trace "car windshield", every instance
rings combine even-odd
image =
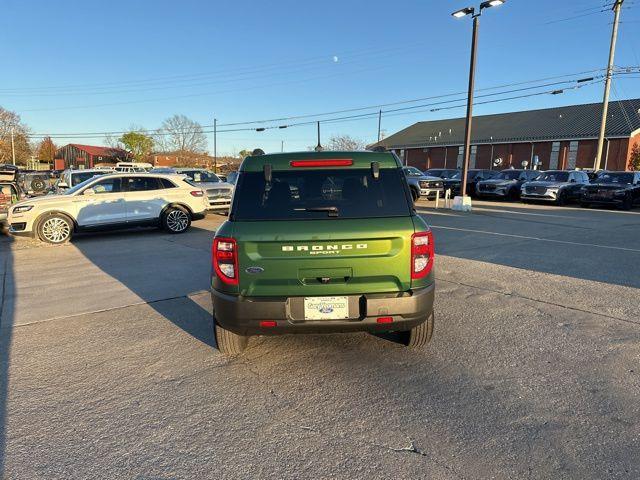
[[[549,171],[540,175],[536,180],[546,182],[568,182],[569,178],[569,172],[565,172],[559,171],[557,172]]]
[[[414,176],[423,176],[423,174],[421,171],[414,167],[405,167],[404,170],[407,175]]]
[[[591,182],[594,183],[602,183],[600,184],[608,183],[629,184],[633,183],[633,173],[603,173]]]
[[[63,193],[66,195],[72,195],[82,189],[87,185],[93,180],[94,176],[91,176],[82,182],[77,184]]]
[[[71,187],[81,184],[87,180],[99,175],[103,175],[111,172],[107,171],[94,171],[90,172],[75,173],[71,175]]]
[[[515,180],[519,178],[521,174],[521,172],[516,170],[512,170],[508,171],[503,171],[494,177],[495,179],[510,180]]]
[[[237,188],[241,194],[236,195],[232,211],[233,220],[239,221],[282,220],[302,220],[336,218],[371,218],[407,216],[411,214],[411,210],[403,174],[398,168],[380,169],[379,179],[373,179],[371,169],[339,169],[308,171],[273,171],[271,183],[266,182],[264,172],[249,172],[239,175]]]
[[[193,182],[198,183],[212,183],[221,182],[220,178],[216,175],[214,173],[202,170],[182,170],[178,173],[188,176]]]

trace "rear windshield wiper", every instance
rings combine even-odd
[[[337,207],[335,206],[328,206],[326,207],[315,207],[297,208],[293,210],[295,211],[318,212],[327,212],[329,217],[336,217],[339,215],[339,211]]]

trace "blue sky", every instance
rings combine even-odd
[[[454,20],[450,12],[468,5],[467,0],[397,0],[393,2],[351,0],[314,2],[280,1],[111,0],[107,1],[68,0],[52,1],[4,0],[0,22],[0,106],[18,112],[35,133],[63,133],[121,131],[133,124],[156,129],[164,119],[178,112],[208,126],[215,115],[221,124],[302,114],[311,114],[459,92],[466,90],[471,29],[471,19]],[[509,0],[504,6],[486,10],[481,19],[477,87],[483,88],[606,67],[612,12],[597,12],[607,0]],[[303,149],[315,144],[315,125],[261,132],[249,131],[219,133],[218,153],[230,153],[246,148],[262,147],[265,151],[279,151],[283,140],[287,151]],[[554,96],[548,95],[477,106],[476,114],[601,101],[602,88],[600,84]],[[616,60],[618,66],[640,66],[640,34],[640,5],[629,2],[623,13]],[[377,118],[322,125],[323,137],[346,133],[368,142],[376,140]],[[426,111],[383,118],[383,129],[390,134],[417,121],[464,115],[464,108],[434,112]],[[612,99],[640,97],[640,75],[615,80]],[[77,139],[55,139],[56,143],[102,143],[101,137]],[[211,150],[213,135],[207,134]]]

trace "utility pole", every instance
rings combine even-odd
[[[281,153],[285,152],[284,151],[284,140],[281,140]]]
[[[599,170],[601,166],[608,112],[609,97],[614,64],[614,59],[617,39],[620,14],[624,0],[616,0],[613,6],[614,18],[608,64],[606,76],[603,103],[601,125],[598,143],[597,153],[594,164],[594,170]]]
[[[14,128],[12,125],[11,130],[11,136],[12,156],[12,162],[15,167],[16,164],[15,152],[14,135]]]
[[[214,173],[217,173],[217,120],[218,119],[214,118],[214,140],[213,144],[214,162]]]
[[[379,110],[378,120],[378,124],[377,141],[380,142],[381,140],[381,126],[382,114],[382,110]]]

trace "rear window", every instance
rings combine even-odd
[[[381,169],[379,179],[374,180],[371,169],[357,169],[337,170],[318,170],[274,171],[269,185],[265,180],[263,172],[248,172],[240,174],[231,217],[235,220],[242,221],[348,218],[394,217],[410,215],[412,211],[407,196],[404,175],[400,169]]]

